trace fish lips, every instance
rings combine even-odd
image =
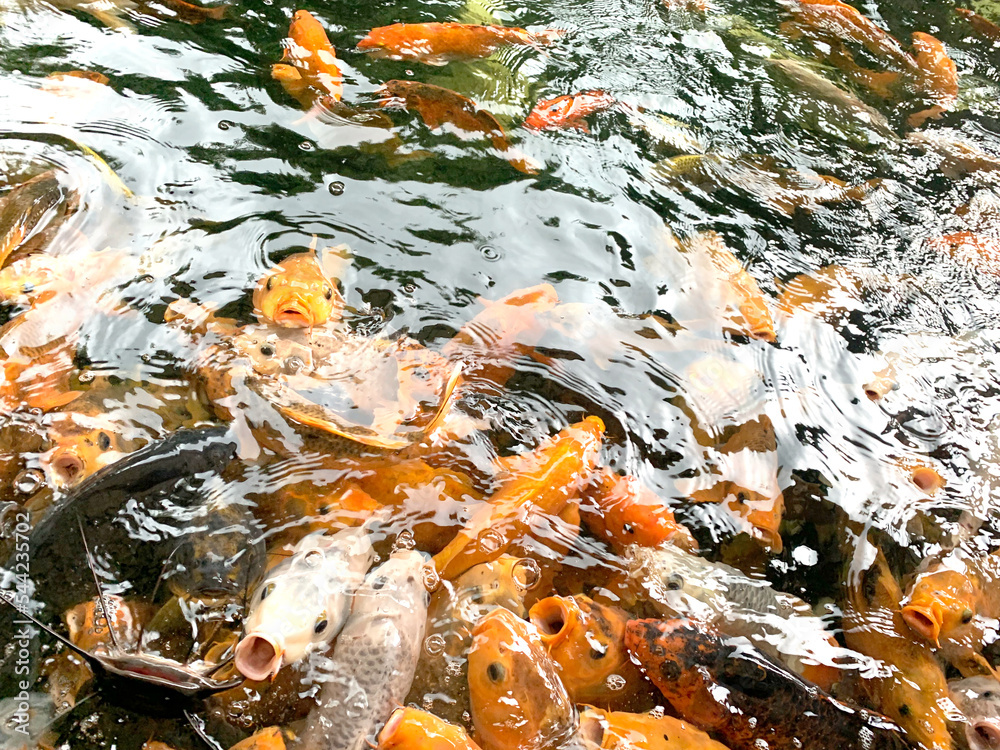
[[[236,669],[248,679],[254,681],[262,681],[275,678],[282,664],[284,649],[282,644],[271,634],[259,632],[252,632],[243,637],[237,645],[234,656]]]
[[[296,295],[278,298],[273,306],[273,313],[269,316],[278,326],[292,328],[309,328],[326,321],[318,320],[314,310],[310,304]]]

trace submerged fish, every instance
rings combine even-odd
[[[99,413],[84,413],[78,410],[81,400],[74,400],[71,411],[55,414],[48,424],[47,437],[52,447],[40,456],[40,462],[51,487],[62,489],[73,486],[92,474],[139,447],[135,440],[128,440],[123,433],[121,423]]]
[[[979,676],[949,682],[950,695],[957,708],[963,713],[967,721],[965,735],[971,750],[998,750],[1000,746],[1000,682],[996,678]]]
[[[267,272],[258,282],[253,295],[254,311],[260,323],[292,328],[321,326],[330,321],[335,323],[339,321],[344,303],[334,280],[329,276],[320,259],[315,252],[292,254]]]
[[[524,29],[498,26],[486,26],[448,22],[444,23],[400,23],[373,29],[357,43],[358,49],[372,53],[378,57],[396,60],[412,60],[434,65],[442,65],[452,60],[485,58],[504,45],[522,45],[536,47],[549,45],[563,33],[556,30],[531,32]]]
[[[371,571],[355,595],[353,610],[337,641],[329,668],[325,669],[316,708],[309,717],[308,724],[301,736],[302,746],[338,750],[361,750],[369,746],[382,725],[402,702],[410,688],[423,642],[428,600],[423,573],[426,557],[417,551],[402,550],[392,553],[386,562]]]
[[[396,708],[379,734],[377,750],[479,750],[478,745],[472,740],[461,726],[449,723],[431,713],[410,707]]]
[[[577,495],[585,478],[595,467],[605,427],[598,417],[590,417],[565,429],[531,452],[518,457],[499,481],[497,490],[486,503],[475,510],[464,529],[433,559],[438,570],[444,578],[453,578],[476,564],[498,558],[513,542],[527,535],[533,518],[559,516]]]
[[[382,107],[398,107],[418,113],[428,128],[435,129],[448,124],[466,133],[483,135],[489,139],[494,149],[504,154],[515,168],[530,175],[537,171],[524,156],[514,151],[501,125],[494,115],[479,107],[474,101],[451,90],[435,85],[413,81],[391,80],[383,85],[380,91],[383,96]]]
[[[274,677],[281,667],[299,660],[312,650],[326,645],[338,635],[349,614],[354,590],[361,584],[374,556],[366,530],[346,529],[329,537],[320,533],[308,535],[294,548],[291,558],[273,569],[253,594],[245,622],[245,634],[236,648],[235,661],[237,669],[248,678],[258,681]]]
[[[609,109],[617,104],[617,100],[604,91],[594,90],[571,95],[561,96],[553,99],[539,101],[525,119],[524,126],[527,130],[536,131],[552,129],[575,128],[585,132],[589,130],[584,118],[592,114]]]
[[[604,711],[588,705],[581,713],[581,736],[604,750],[730,750],[695,726],[673,716],[654,716],[649,713],[643,714]]]
[[[623,551],[630,573],[630,585],[636,588],[636,595],[649,603],[665,616],[690,618],[732,636],[745,636],[764,652],[782,662],[790,669],[827,690],[840,678],[840,661],[854,661],[852,653],[839,647],[823,621],[814,615],[806,602],[792,595],[777,591],[766,580],[752,579],[736,569],[721,563],[714,563],[670,545],[654,549],[632,546]]]
[[[982,35],[993,41],[1000,41],[1000,27],[988,19],[970,10],[962,8],[956,8],[955,12],[968,20],[974,29]]]
[[[730,750],[757,750],[765,744],[771,750],[799,750],[806,747],[818,750],[874,750],[881,747],[902,750],[908,746],[900,729],[885,717],[842,704],[746,644],[727,640],[695,628],[688,620],[633,620],[628,623],[625,639],[627,649],[676,711],[687,721],[717,736]]]
[[[0,199],[0,267],[4,266],[15,252],[23,254],[45,250],[65,220],[77,210],[79,203],[79,196],[61,185],[55,171],[49,170],[15,187]]]
[[[336,53],[319,21],[307,10],[297,10],[294,15],[288,31],[281,63],[272,66],[271,76],[280,82],[288,94],[298,100],[306,109],[311,108],[319,97],[328,96],[339,102],[342,96],[342,75],[336,61]]]
[[[575,737],[578,731],[578,717],[572,701],[559,677],[557,667],[548,654],[535,627],[507,610],[498,609],[481,619],[473,631],[473,643],[469,653],[469,683],[473,721],[477,740],[485,750],[543,750],[550,747],[557,747]]]
[[[549,597],[534,604],[529,613],[530,621],[538,631],[545,647],[555,663],[563,683],[575,703],[592,703],[605,706],[622,706],[645,686],[637,667],[630,661],[624,645],[624,634],[628,615],[620,609],[599,604],[582,594],[571,597]]]

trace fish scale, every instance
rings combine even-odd
[[[354,611],[341,632],[319,693],[319,706],[311,715],[301,741],[302,747],[332,750],[363,750],[379,727],[404,700],[412,684],[422,643],[429,599],[423,583],[422,571],[426,558],[419,552],[404,550],[393,553],[388,560],[370,573],[356,595]]]

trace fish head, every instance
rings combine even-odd
[[[488,609],[502,607],[522,616],[528,614],[524,604],[527,589],[536,581],[531,572],[531,566],[524,564],[521,558],[506,554],[494,561],[475,565],[456,579],[454,583],[455,595],[460,616],[467,621],[473,622]]]
[[[333,318],[338,318],[344,302],[335,284],[326,274],[316,253],[310,252],[292,255],[270,270],[259,281],[253,295],[255,313],[261,322],[292,328],[309,328],[322,325]]]
[[[288,37],[296,45],[311,52],[320,49],[324,49],[330,46],[328,37],[321,23],[309,12],[305,10],[299,10],[294,13],[288,32]]]
[[[69,634],[70,641],[79,647],[90,652],[106,651],[113,643],[110,631],[113,627],[118,643],[124,643],[133,640],[139,625],[132,611],[121,596],[105,593],[104,598],[108,611],[106,615],[100,596],[68,609],[63,615]]]
[[[55,417],[48,427],[48,438],[53,446],[40,456],[40,463],[52,487],[63,488],[74,486],[104,466],[113,462],[132,449],[118,425],[107,419],[68,412]]]
[[[947,637],[962,626],[972,621],[976,613],[979,597],[978,586],[967,573],[945,568],[921,574],[916,580],[910,592],[907,603],[902,607],[901,614],[903,619],[914,633],[930,643],[938,644],[941,637]]]
[[[949,682],[949,694],[956,706],[965,716],[968,722],[965,732],[971,750],[1000,750],[1000,681],[993,677],[978,676]]]
[[[541,130],[561,127],[570,119],[573,113],[575,98],[571,95],[565,95],[552,99],[538,102],[524,121],[525,128],[532,130]]]
[[[473,629],[473,641],[468,656],[470,697],[476,736],[485,750],[533,750],[556,745],[576,728],[577,718],[573,704],[535,627],[502,607],[484,616]]]
[[[330,537],[320,534],[310,534],[298,544],[290,558],[273,569],[252,595],[245,624],[245,634],[235,649],[236,668],[250,680],[273,679],[282,666],[296,662],[317,646],[329,643],[340,631],[350,609],[350,595],[360,583],[374,556],[368,536],[358,529],[347,529]]]
[[[718,669],[720,661],[724,660],[719,648],[719,639],[699,630],[689,621],[684,619],[662,620],[631,620],[626,625],[624,641],[627,651],[669,700],[679,699],[686,694],[690,695],[703,686]]]
[[[530,612],[531,623],[536,627],[548,651],[560,666],[562,678],[575,694],[585,691],[602,691],[612,674],[619,674],[628,657],[624,652],[623,632],[628,617],[620,610],[600,605],[583,595],[571,597],[549,597],[534,604]]]
[[[726,594],[720,578],[720,573],[709,561],[669,544],[654,549],[650,549],[633,545],[625,548],[624,553],[629,563],[630,577],[641,585],[653,599],[665,605],[677,616],[702,617],[710,612],[713,598]]]
[[[387,560],[370,572],[355,594],[352,612],[352,617],[367,617],[371,619],[382,617],[397,617],[404,613],[409,614],[426,612],[430,597],[425,582],[425,571],[430,558],[426,554],[413,550],[400,549],[392,553]]]
[[[435,740],[441,742],[440,747],[469,748],[475,747],[461,727],[451,724],[431,713],[411,707],[400,707],[393,712],[378,735],[378,749],[383,750],[410,750],[427,746],[429,742],[433,745]]]

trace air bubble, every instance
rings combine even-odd
[[[441,634],[435,633],[426,637],[423,644],[424,649],[428,656],[437,657],[443,653],[447,642]]]
[[[16,491],[25,495],[30,495],[35,493],[44,483],[44,475],[42,471],[38,469],[26,469],[19,473],[14,480],[14,486]]]
[[[392,551],[395,552],[401,550],[412,550],[417,546],[412,532],[408,530],[404,530],[398,534],[393,545]]]
[[[523,590],[527,591],[532,589],[539,585],[542,576],[542,572],[538,562],[530,558],[524,558],[517,561],[512,568],[512,577],[516,585]]]
[[[306,566],[315,568],[321,565],[324,556],[321,551],[315,549],[307,551],[303,557],[303,561]]]
[[[665,707],[658,705],[649,711],[649,716],[651,719],[658,720],[663,718],[665,714]]]
[[[218,124],[218,128],[225,131],[235,127],[235,123],[231,121],[227,120],[221,120]]]
[[[334,196],[339,196],[343,194],[345,190],[345,186],[343,182],[339,181],[332,181],[328,187],[329,193]]]
[[[440,586],[442,581],[439,573],[433,564],[429,564],[422,569],[423,583],[426,590],[431,593],[435,592]]]
[[[487,555],[491,555],[497,552],[501,549],[505,542],[504,536],[494,529],[489,529],[480,534],[477,541],[478,548],[481,553]]]
[[[313,143],[308,141],[304,141],[299,144],[300,150],[308,152],[312,151],[316,148]]]
[[[625,688],[626,684],[626,680],[623,676],[616,674],[610,674],[606,680],[606,684],[609,690],[617,692]]]
[[[485,260],[492,262],[498,261],[503,255],[494,247],[490,245],[484,245],[478,249]]]

